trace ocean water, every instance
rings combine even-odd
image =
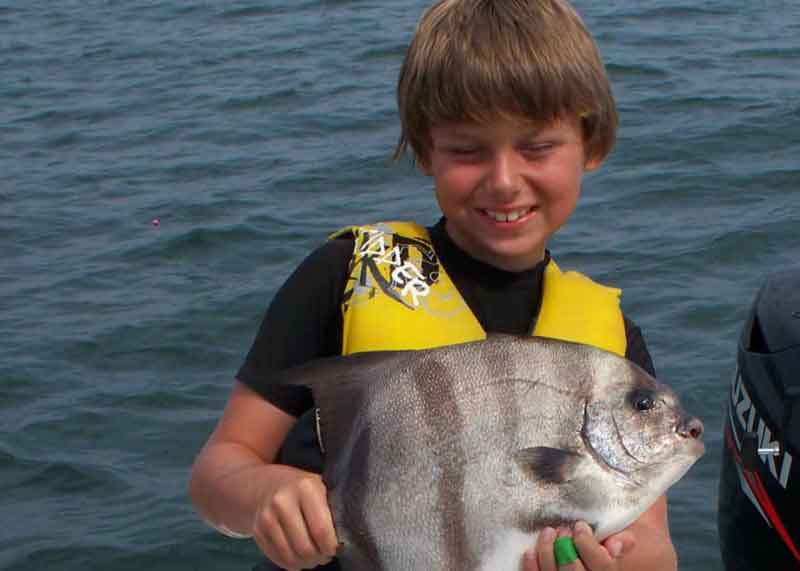
[[[403,217],[431,223],[437,216],[430,183],[408,164],[389,160],[399,133],[394,98],[396,72],[415,23],[427,1],[287,0],[212,2],[0,0],[0,490],[0,568],[9,570],[250,569],[258,554],[252,543],[221,537],[196,518],[185,495],[189,467],[220,413],[233,379],[274,291],[302,257],[341,224]],[[670,493],[671,527],[683,570],[721,570],[716,531],[717,487],[725,397],[734,368],[737,337],[750,303],[766,274],[800,262],[800,4],[794,0],[649,0],[574,3],[597,38],[612,78],[622,120],[617,148],[602,169],[586,177],[580,208],[550,246],[561,263],[625,288],[625,310],[643,329],[659,373],[706,422],[708,453]]]

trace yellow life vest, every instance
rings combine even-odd
[[[343,317],[342,354],[384,350],[423,349],[485,339],[486,333],[439,262],[426,229],[418,224],[409,222],[388,222],[371,225],[348,227],[330,236],[353,235],[355,243],[342,305]],[[551,260],[545,268],[542,301],[533,335],[559,339],[593,345],[624,356],[626,348],[625,326],[619,303],[621,290],[600,285],[578,272],[564,272]]]

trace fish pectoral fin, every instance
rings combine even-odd
[[[516,461],[528,475],[542,482],[559,484],[569,481],[574,476],[583,457],[579,452],[548,447],[533,447],[519,450],[514,455]]]

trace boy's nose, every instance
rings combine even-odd
[[[489,185],[492,192],[500,196],[516,194],[519,187],[519,183],[518,179],[519,175],[514,157],[509,153],[505,152],[501,152],[496,154],[493,158],[489,175]]]

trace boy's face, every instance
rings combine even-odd
[[[456,244],[475,258],[503,269],[517,271],[531,268],[543,259],[546,242],[554,232],[566,222],[574,210],[580,191],[582,172],[598,167],[602,159],[586,162],[580,126],[577,119],[565,119],[543,126],[519,119],[501,117],[489,124],[462,123],[445,123],[431,129],[432,146],[428,157],[420,162],[420,169],[434,179],[439,206],[446,219],[446,231]]]

